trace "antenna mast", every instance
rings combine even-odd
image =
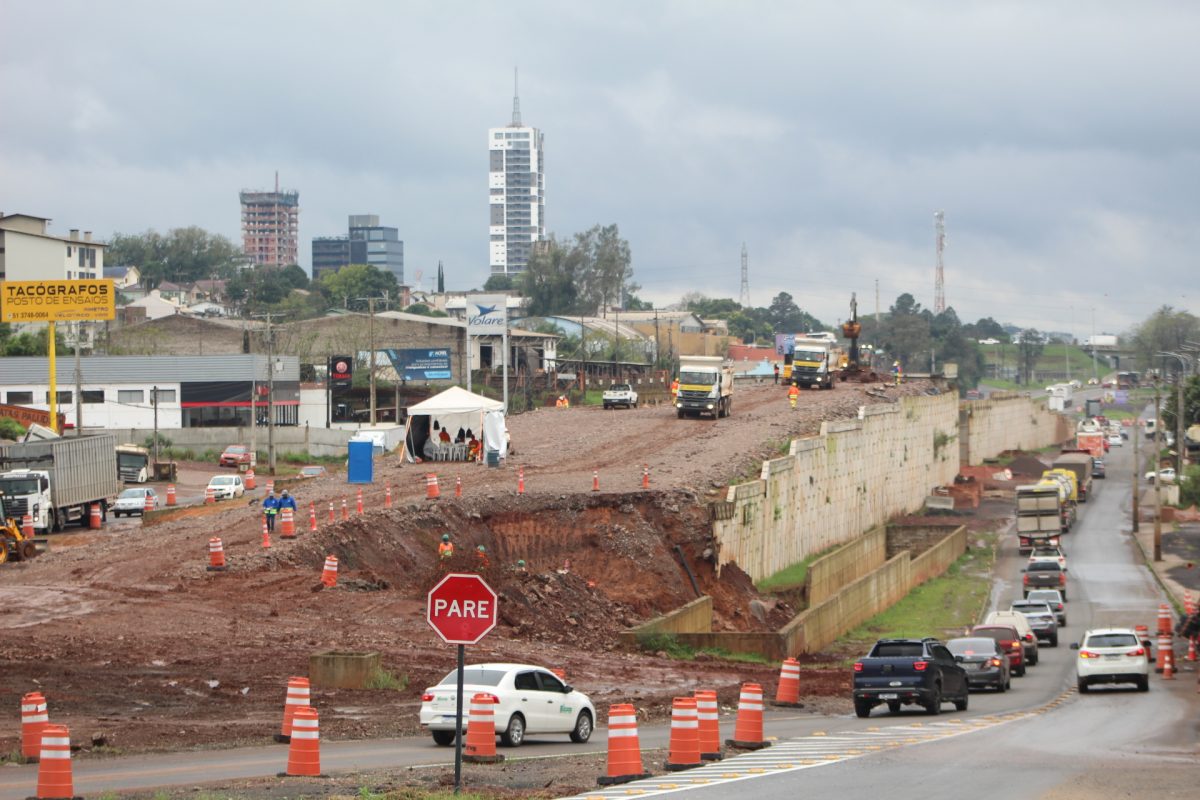
[[[521,116],[519,100],[518,81],[518,68],[514,66],[514,88],[513,111],[511,127],[521,127]]]
[[[748,273],[748,254],[745,242],[743,242],[741,253],[741,276],[740,303],[743,308],[749,308],[750,304]]]
[[[936,253],[936,264],[934,314],[939,314],[945,311],[944,274],[944,263],[943,258],[945,242],[945,235],[944,212],[940,210],[934,212]]]

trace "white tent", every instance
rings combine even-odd
[[[432,435],[433,425],[436,421],[439,428],[448,430],[451,436],[455,436],[458,429],[470,429],[479,439],[484,440],[485,416],[494,415],[503,420],[504,407],[502,402],[469,392],[461,387],[454,386],[416,405],[409,407],[406,425],[405,440],[409,457],[416,455],[413,451],[414,445],[411,434],[415,417],[429,417],[428,430]],[[487,449],[500,451],[502,457],[506,454],[503,439],[499,442],[489,439],[484,443]],[[494,423],[488,427],[494,428]]]

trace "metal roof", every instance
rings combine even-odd
[[[145,383],[157,381],[169,383],[186,383],[212,381],[233,381],[266,380],[269,359],[264,353],[208,356],[89,356],[80,358],[82,382],[90,384]],[[0,385],[45,385],[48,381],[48,359],[43,357],[0,357]],[[275,356],[280,366],[275,374],[277,381],[299,381],[299,360],[296,356]],[[73,356],[61,353],[56,360],[57,381],[60,385],[73,384],[75,380],[75,362]]]

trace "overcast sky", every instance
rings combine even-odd
[[[100,236],[196,224],[240,241],[238,190],[281,184],[300,191],[301,264],[309,267],[311,237],[344,233],[347,214],[374,213],[401,231],[409,283],[423,269],[426,289],[442,259],[449,289],[477,288],[487,279],[487,130],[511,120],[513,66],[519,66],[522,119],[545,133],[548,229],[561,236],[612,222],[630,242],[642,296],[664,306],[692,289],[717,297],[739,297],[741,242],[749,251],[751,301],[764,306],[781,290],[829,324],[846,317],[852,290],[871,313],[877,280],[884,311],[902,291],[934,306],[934,210],[946,215],[945,298],[965,322],[991,315],[1004,323],[1075,332],[1120,332],[1166,303],[1200,314],[1197,255],[1200,250],[1200,2],[1049,2],[519,2],[83,2],[0,0],[0,211],[52,217],[54,232],[88,228]]]

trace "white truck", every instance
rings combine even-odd
[[[831,335],[822,334],[818,336],[795,337],[791,375],[792,382],[799,387],[810,388],[833,389],[835,380],[842,368],[840,347]]]
[[[32,516],[34,530],[59,532],[71,521],[87,525],[91,504],[99,504],[105,518],[110,502],[120,490],[120,479],[118,474],[115,436],[110,433],[84,436],[59,437],[0,446],[0,495],[9,514],[19,520],[26,514]]]
[[[733,367],[717,356],[692,356],[680,355],[679,387],[675,402],[678,418],[691,415],[697,416],[711,414],[714,420],[731,414],[734,372]]]
[[[626,408],[637,408],[638,394],[630,384],[614,384],[602,394],[603,409],[607,409],[622,406]]]

